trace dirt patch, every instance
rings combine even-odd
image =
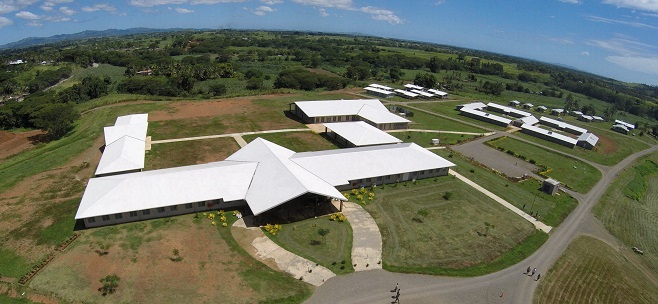
[[[45,132],[40,130],[36,130],[18,133],[13,133],[5,131],[0,131],[0,160],[8,157],[33,148],[35,146],[45,140]]]
[[[599,134],[599,144],[597,147],[597,152],[604,155],[608,155],[613,153],[617,151],[618,149],[617,145],[615,141],[601,134]]]

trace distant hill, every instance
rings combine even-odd
[[[129,29],[112,29],[97,31],[89,30],[72,34],[64,34],[47,37],[31,37],[27,38],[0,46],[0,50],[18,49],[41,45],[58,42],[92,38],[96,38],[114,36],[123,36],[137,34],[183,31],[189,29],[175,28],[165,29],[143,28],[131,28]],[[197,31],[200,29],[195,29],[193,30]]]

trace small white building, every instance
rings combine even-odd
[[[100,161],[94,176],[102,176],[142,171],[144,167],[144,163],[146,144],[146,136],[148,124],[148,114],[132,114],[134,115],[121,116],[117,118],[114,126],[106,127],[104,129],[105,144]]]
[[[627,134],[631,131],[630,130],[627,126],[620,124],[615,124],[614,126],[613,124],[612,130],[623,134]]]
[[[324,125],[326,129],[327,135],[346,147],[356,147],[376,145],[400,143],[403,141],[362,121],[357,122],[348,122],[326,123]]]
[[[513,100],[509,102],[509,105],[515,107],[519,107],[517,106],[522,105],[520,104],[522,103],[517,100]]]
[[[449,93],[442,91],[434,89],[429,89],[426,91],[440,97],[442,99],[447,99],[449,97]]]
[[[357,100],[332,100],[310,101],[300,101],[293,103],[294,108],[290,110],[297,115],[305,123],[321,123],[334,122],[357,121],[364,121],[382,130],[397,129],[406,129],[410,121],[392,113],[377,99],[359,99]]]
[[[391,97],[395,95],[393,92],[378,88],[374,87],[367,87],[363,89],[368,93],[368,94],[382,98],[387,98]]]
[[[615,120],[615,124],[623,125],[624,126],[628,129],[631,130],[631,129],[635,129],[635,125],[630,123],[628,123],[624,121],[619,120]]]
[[[551,112],[552,115],[556,115],[557,116],[561,115],[565,112],[564,109],[552,109]]]

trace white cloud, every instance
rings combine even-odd
[[[0,28],[2,28],[9,25],[13,24],[13,21],[5,17],[0,16]]]
[[[560,2],[572,4],[581,4],[582,2],[582,0],[559,0]]]
[[[11,4],[2,2],[1,4],[0,2],[0,14],[4,14],[12,12],[19,9],[15,6]]]
[[[283,3],[283,1],[281,0],[260,0],[261,3],[268,5],[274,5]]]
[[[655,12],[658,12],[658,1],[654,0],[604,0],[603,2],[607,4],[614,5],[618,7],[622,7],[626,8],[637,9]]]
[[[613,63],[628,69],[631,70],[648,74],[654,75],[658,75],[658,57],[646,57],[624,56],[607,56],[606,60]]]
[[[69,15],[70,16],[76,14],[76,11],[67,7],[60,7],[59,10],[59,12],[65,15]]]
[[[447,1],[445,0],[436,0],[434,3],[434,5],[441,5],[445,3]]]
[[[266,6],[261,6],[257,8],[252,12],[256,15],[261,16],[262,16],[268,13],[270,13],[276,11],[276,10],[270,7]]]
[[[36,20],[33,20],[26,24],[31,27],[36,27],[40,28],[43,27],[43,23],[40,22]]]
[[[40,6],[42,10],[47,11],[53,11],[55,6],[59,5],[60,4],[73,2],[75,0],[49,0],[47,1],[46,1]]]
[[[142,7],[149,7],[165,5],[173,5],[186,4],[188,3],[194,5],[206,5],[224,3],[235,3],[244,2],[248,0],[190,0],[192,1],[186,0],[131,0],[128,1],[130,5]]]
[[[616,35],[615,37],[607,40],[589,40],[587,44],[598,47],[613,53],[614,54],[604,58],[610,62],[630,70],[654,75],[658,75],[658,53],[656,53],[656,46],[651,45],[637,41],[631,37],[623,35]]]
[[[619,24],[626,25],[639,28],[643,28],[658,29],[658,27],[657,27],[643,23],[634,21],[629,21],[614,19],[606,18],[597,16],[589,15],[591,16],[586,16],[587,19],[591,21],[596,22],[612,24]]]
[[[590,56],[590,53],[586,51],[582,51],[580,54],[583,56]]]
[[[82,11],[90,13],[88,12],[105,11],[111,13],[112,13],[116,12],[116,8],[108,4],[97,4],[93,6],[88,6],[82,7]]]
[[[59,16],[50,16],[43,19],[52,22],[64,22],[71,21],[72,19],[67,17]]]
[[[323,17],[328,17],[329,15],[326,10],[327,9],[322,8],[320,9],[319,10],[320,16]]]
[[[15,14],[15,16],[22,19],[31,20],[36,20],[40,19],[40,17],[28,11],[22,11],[20,12]]]
[[[371,16],[372,19],[376,20],[385,21],[391,24],[400,24],[405,22],[400,18],[392,11],[384,9],[377,8],[372,6],[367,6],[359,8],[355,7],[352,0],[292,0],[292,2],[304,5],[309,5],[324,8],[335,8],[345,10],[353,11],[357,11],[373,15]]]
[[[175,11],[179,13],[184,14],[194,13],[196,11],[192,10],[178,7],[174,9],[176,10]]]

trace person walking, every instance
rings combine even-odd
[[[535,268],[533,268],[531,274],[531,276],[535,276],[533,275],[535,274],[537,269]]]
[[[541,278],[541,274],[538,274],[537,277],[536,281],[537,281]]]
[[[526,271],[525,274],[526,274],[530,273],[531,269],[531,267],[529,266]]]

